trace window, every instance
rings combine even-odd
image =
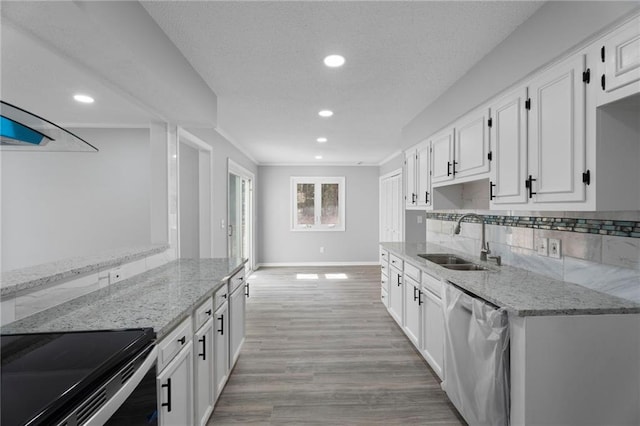
[[[297,231],[345,231],[345,177],[291,177],[292,206],[292,230]]]

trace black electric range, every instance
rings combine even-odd
[[[0,336],[0,350],[1,364],[0,375],[1,389],[0,422],[3,426],[20,425],[55,424],[60,421],[77,405],[120,368],[152,346],[156,336],[152,328],[138,329],[4,335]]]

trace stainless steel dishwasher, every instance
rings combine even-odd
[[[445,323],[445,348],[444,379],[442,386],[449,398],[470,425],[509,425],[510,390],[509,383],[509,332],[507,312],[503,308],[499,308],[462,290],[449,282],[445,282],[443,302]]]

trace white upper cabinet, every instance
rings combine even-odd
[[[431,188],[431,178],[430,155],[430,145],[424,144],[416,150],[416,163],[417,205],[419,206],[426,207],[431,206],[432,199]]]
[[[432,161],[431,166],[432,174],[431,176],[432,184],[449,181],[454,178],[453,168],[454,166],[454,131],[452,127],[443,132],[434,136],[431,140],[431,149]]]
[[[500,204],[527,203],[527,194],[525,184],[527,177],[527,132],[525,103],[527,99],[527,87],[521,87],[496,100],[491,105],[491,118],[490,135],[492,148],[491,157],[494,163],[491,171],[490,190],[491,205]]]
[[[604,38],[601,43],[598,82],[599,87],[598,94],[598,105],[602,104],[635,94],[640,93],[640,15],[630,21]]]
[[[417,202],[416,197],[417,197],[416,188],[416,154],[414,149],[409,151],[405,152],[405,169],[404,167],[405,175],[405,202],[406,206],[416,206]]]
[[[585,70],[585,55],[575,55],[537,75],[529,84],[529,116],[528,129],[529,171],[527,179],[528,196],[535,203],[561,203],[581,201],[585,200],[585,185],[582,181],[585,170],[585,84],[582,77]]]
[[[455,124],[455,146],[454,150],[455,158],[453,166],[453,173],[455,180],[461,182],[463,178],[468,178],[472,176],[474,180],[483,177],[478,175],[489,173],[489,160],[488,156],[489,148],[489,133],[488,129],[489,111],[487,108],[481,108],[466,115]],[[472,179],[463,179],[467,181]]]

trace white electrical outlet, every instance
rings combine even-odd
[[[320,249],[320,253],[324,253],[324,247],[321,246]]]
[[[420,215],[418,215],[417,218],[417,222],[418,224],[422,224],[423,222],[423,217]]]
[[[548,249],[550,257],[559,259],[561,256],[561,240],[559,239],[549,239]]]
[[[547,256],[549,255],[548,246],[548,239],[546,238],[538,238],[537,241],[536,250],[539,256]]]

